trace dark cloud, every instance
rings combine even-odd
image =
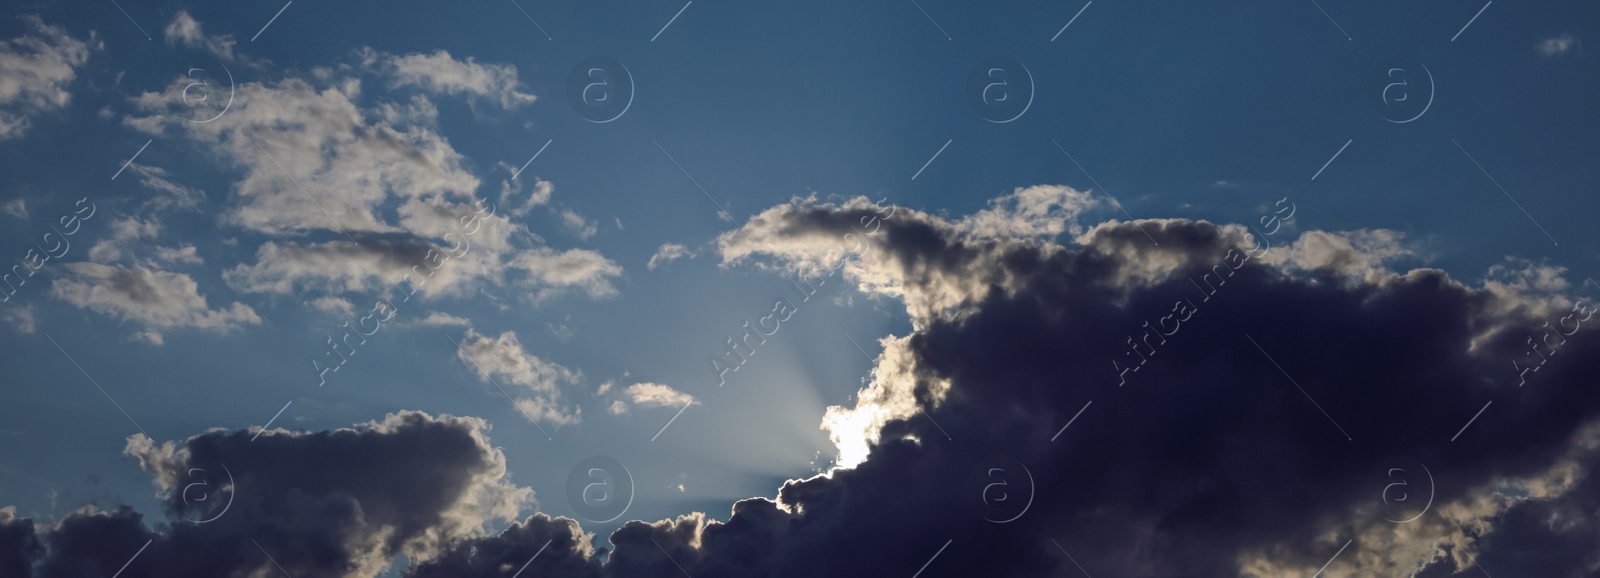
[[[482,420],[404,412],[356,428],[314,433],[266,432],[210,432],[181,442],[157,444],[139,434],[129,439],[127,450],[154,479],[166,506],[167,523],[148,527],[137,513],[125,507],[104,513],[89,506],[34,534],[29,521],[0,519],[0,564],[22,557],[32,559],[37,578],[112,576],[148,541],[152,542],[121,575],[129,577],[276,575],[278,566],[296,578],[376,575],[397,553],[428,559],[443,545],[477,535],[490,519],[510,519],[531,501],[531,491],[508,483],[503,454],[488,445]]]
[[[1503,286],[1470,287],[1435,269],[1393,273],[1375,265],[1399,254],[1394,235],[1378,232],[1291,234],[1179,220],[1102,224],[1063,244],[997,234],[990,218],[981,235],[966,224],[902,209],[888,215],[862,198],[835,207],[806,199],[770,209],[719,240],[724,259],[786,269],[835,268],[864,291],[904,299],[916,330],[888,339],[856,408],[833,408],[825,425],[853,467],[783,485],[775,499],[740,500],[725,522],[697,514],[651,523],[631,521],[611,535],[612,551],[596,549],[575,522],[536,514],[496,535],[481,535],[482,522],[511,508],[516,492],[477,420],[405,414],[366,429],[303,435],[213,432],[174,447],[132,442],[129,449],[169,492],[169,518],[196,514],[176,499],[187,468],[236,463],[241,498],[218,522],[145,530],[132,512],[81,513],[40,532],[43,554],[17,520],[0,520],[0,561],[33,558],[36,576],[70,576],[107,556],[119,564],[145,538],[157,541],[127,576],[225,576],[264,568],[254,538],[295,578],[368,574],[388,556],[412,553],[411,578],[605,577],[972,576],[1310,576],[1339,553],[1323,575],[1465,575],[1478,560],[1498,575],[1597,576],[1600,491],[1590,473],[1600,461],[1600,392],[1584,379],[1600,369],[1600,330],[1581,325],[1520,388],[1512,362],[1530,359],[1526,340],[1573,306],[1559,295],[1538,301]],[[1427,466],[1432,507],[1412,523],[1385,522],[1389,466]],[[873,215],[883,217],[853,260],[833,265],[826,253]],[[1170,329],[1177,302],[1194,309],[1170,335],[1145,337],[1144,324]],[[107,546],[96,551],[74,550],[93,530]],[[1423,478],[1413,475],[1406,486],[1420,500]]]

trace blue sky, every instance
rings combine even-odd
[[[1509,258],[1565,268],[1575,285],[1600,270],[1592,221],[1600,178],[1600,75],[1594,58],[1600,7],[1591,2],[1366,4],[1334,1],[1205,3],[1031,2],[1000,6],[969,2],[671,3],[323,3],[110,2],[10,4],[0,21],[6,54],[36,54],[21,38],[44,43],[61,78],[45,81],[11,64],[8,83],[43,83],[41,97],[0,92],[0,119],[26,123],[0,138],[0,249],[18,259],[83,197],[97,206],[65,257],[52,261],[1,307],[7,376],[0,400],[0,501],[25,517],[55,521],[86,502],[159,512],[162,502],[124,444],[140,430],[158,442],[265,425],[296,430],[339,429],[407,409],[487,419],[515,484],[534,488],[539,512],[574,516],[562,493],[571,463],[595,454],[624,462],[639,489],[625,518],[583,528],[603,536],[629,519],[653,520],[698,511],[725,518],[732,503],[827,469],[839,452],[820,425],[829,406],[851,406],[875,362],[879,338],[912,332],[912,318],[895,298],[831,281],[720,388],[706,358],[791,291],[779,268],[726,260],[718,248],[754,216],[797,197],[838,204],[859,196],[957,221],[1026,186],[1063,185],[1105,200],[1073,216],[1085,226],[1111,220],[1181,218],[1250,225],[1281,197],[1294,199],[1298,230],[1397,232],[1410,248],[1396,267],[1436,267],[1475,284]],[[445,231],[418,208],[428,204],[459,216],[476,197],[494,202],[497,228],[485,228],[470,257],[446,263],[436,291],[408,302],[321,388],[310,363],[342,320],[365,315],[399,268],[359,250],[270,260],[273,249],[335,247],[349,240],[394,250]],[[595,54],[623,63],[636,87],[626,114],[603,125],[580,117],[566,95],[573,65]],[[969,73],[990,55],[1023,63],[1036,85],[1026,114],[1003,125],[977,115],[966,96]],[[1423,64],[1435,80],[1431,107],[1411,123],[1387,121],[1371,101],[1368,76],[1396,57]],[[201,126],[226,93],[225,66],[234,79],[235,107]],[[181,99],[196,74],[211,83],[202,107]],[[120,279],[155,292],[103,290]],[[669,244],[684,256],[648,265]],[[497,387],[538,407],[520,412]]]

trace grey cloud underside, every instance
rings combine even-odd
[[[496,459],[464,424],[411,417],[410,438],[353,454],[363,436],[346,433],[264,436],[250,447],[243,432],[206,434],[187,441],[188,460],[159,466],[170,473],[223,461],[260,493],[214,524],[148,528],[130,511],[76,514],[58,525],[29,530],[24,520],[0,519],[0,565],[31,559],[34,577],[110,575],[148,538],[156,541],[124,577],[262,576],[268,563],[247,539],[259,540],[295,578],[348,575],[370,551],[388,555],[409,548],[420,557],[409,577],[507,578],[548,543],[523,576],[911,576],[933,557],[923,576],[1080,576],[1079,564],[1092,576],[1262,576],[1262,566],[1310,577],[1349,539],[1408,528],[1381,521],[1371,509],[1384,487],[1370,473],[1394,455],[1424,462],[1438,481],[1435,510],[1420,523],[1443,524],[1445,506],[1481,498],[1498,480],[1538,478],[1561,459],[1572,458],[1574,480],[1564,492],[1513,499],[1461,531],[1464,541],[1429,559],[1420,576],[1470,575],[1463,553],[1500,575],[1599,577],[1595,444],[1575,441],[1600,412],[1600,392],[1589,379],[1600,367],[1600,342],[1582,328],[1521,388],[1511,362],[1527,358],[1526,336],[1543,335],[1528,305],[1426,269],[1371,278],[1336,264],[1293,271],[1252,258],[1206,301],[1192,283],[1242,244],[1241,229],[1179,219],[1100,224],[1066,246],[1025,238],[979,237],[942,218],[901,209],[871,236],[868,254],[844,268],[843,278],[907,300],[918,328],[896,344],[907,356],[880,356],[874,377],[911,376],[898,386],[926,412],[886,421],[868,457],[855,468],[783,485],[776,500],[740,500],[724,523],[699,514],[651,523],[630,522],[611,536],[614,549],[603,558],[575,522],[535,514],[497,535],[482,535],[464,523],[430,534],[461,503],[462,487],[503,487],[453,471],[493,472]],[[796,255],[778,248],[798,239],[837,239],[875,211],[863,200],[839,206],[800,202],[768,210],[746,225],[752,240],[721,239],[724,256],[787,267]],[[981,497],[988,468],[1027,465],[1038,488],[1030,510],[1010,524],[987,523]],[[1198,309],[1121,388],[1111,360],[1128,361],[1126,339],[1170,312],[1181,298]],[[1379,563],[1376,540],[1353,543],[1330,568],[1355,576]],[[1244,336],[1248,333],[1305,391],[1304,395]],[[1449,439],[1490,399],[1495,403],[1453,442]],[[1092,399],[1091,406],[1053,442],[1051,438]],[[370,529],[379,524],[395,532],[380,539]],[[1268,240],[1281,252],[1288,231]],[[1151,263],[1172,263],[1152,277]]]

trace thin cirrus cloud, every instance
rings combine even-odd
[[[1509,362],[1526,354],[1521,338],[1538,326],[1535,306],[1564,274],[1558,269],[1506,265],[1497,289],[1466,284],[1437,269],[1389,270],[1412,251],[1400,235],[1381,230],[1252,237],[1248,227],[1175,219],[1100,223],[1071,238],[1047,239],[1025,221],[1010,235],[899,207],[841,274],[856,290],[897,299],[915,320],[910,334],[883,338],[870,378],[852,406],[831,408],[824,422],[848,467],[785,483],[772,498],[737,500],[725,521],[700,513],[621,526],[603,557],[577,522],[513,507],[524,490],[508,482],[479,420],[404,413],[356,430],[321,434],[271,433],[263,450],[247,445],[248,432],[217,431],[160,446],[138,435],[128,444],[170,503],[186,468],[237,462],[251,484],[330,489],[320,476],[341,476],[339,496],[312,489],[302,501],[269,501],[203,533],[209,549],[189,548],[201,533],[184,526],[148,530],[130,510],[81,511],[45,527],[0,512],[0,558],[48,569],[72,556],[119,564],[130,552],[93,552],[89,528],[117,528],[119,545],[156,541],[137,572],[188,575],[268,572],[264,557],[190,557],[193,551],[227,551],[264,532],[284,569],[296,575],[376,575],[396,552],[411,556],[405,577],[500,577],[519,568],[551,577],[892,575],[922,568],[935,550],[941,574],[1034,576],[1086,567],[1098,574],[1224,576],[1454,574],[1499,560],[1547,576],[1585,565],[1600,523],[1557,513],[1594,511],[1600,477],[1600,393],[1582,384],[1600,366],[1600,343],[1573,338],[1527,387],[1517,388]],[[836,233],[881,210],[865,197],[833,204],[802,198],[763,211],[745,223],[749,246],[722,237],[722,258],[782,270],[823,258]],[[459,355],[484,378],[502,379],[532,400],[557,401],[560,388],[581,376],[528,354],[513,332],[491,337],[469,330]],[[1399,525],[1379,511],[1383,467],[1397,454],[1424,463],[1438,476],[1431,516]],[[1167,315],[1176,299],[1199,307],[1124,387],[1110,364],[1143,321]],[[1026,465],[1035,500],[1003,527],[984,514],[988,475]],[[396,467],[431,476],[406,483],[404,501],[364,489]],[[642,381],[620,391],[630,403],[685,402],[673,389]],[[1190,283],[1241,251],[1256,251],[1208,295]],[[1171,267],[1155,270],[1123,249],[1138,242]],[[393,435],[402,453],[344,443]],[[361,467],[302,467],[342,456],[360,455]],[[447,439],[475,451],[416,454]],[[388,513],[401,502],[425,523],[402,523]],[[1456,433],[1491,396],[1493,415]],[[464,458],[474,481],[444,480]],[[488,521],[517,518],[497,534],[484,531]],[[350,511],[372,511],[364,522],[343,523]],[[1542,544],[1538,560],[1522,557],[1528,543]],[[376,547],[369,537],[383,532],[397,536]]]

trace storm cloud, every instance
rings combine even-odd
[[[846,467],[783,485],[774,497],[739,500],[729,511],[626,523],[602,550],[576,522],[536,513],[491,536],[486,523],[523,516],[532,491],[511,484],[480,420],[405,413],[360,428],[311,434],[210,432],[174,445],[134,437],[128,446],[167,497],[169,524],[150,527],[132,510],[84,511],[41,529],[0,510],[0,567],[42,577],[112,574],[143,542],[154,541],[123,576],[274,576],[266,550],[291,577],[375,576],[396,553],[411,556],[410,577],[793,576],[1287,576],[1466,575],[1479,565],[1500,575],[1595,576],[1600,572],[1600,492],[1591,473],[1600,461],[1600,393],[1587,378],[1600,369],[1600,347],[1587,320],[1594,310],[1557,269],[1517,263],[1498,280],[1472,286],[1435,269],[1392,270],[1409,255],[1403,237],[1388,231],[1296,232],[1293,214],[1274,204],[1253,227],[1176,219],[1021,227],[1045,215],[1070,220],[1091,205],[1080,192],[1051,187],[991,205],[982,218],[955,220],[901,208],[887,216],[865,197],[830,205],[808,197],[768,209],[717,240],[723,263],[810,273],[829,266],[863,293],[902,301],[913,323],[911,334],[883,337],[871,377],[852,407],[831,407],[824,423]],[[179,499],[190,467],[232,466],[239,498],[228,515],[201,526],[177,520],[205,513]],[[829,252],[851,231],[862,233],[848,260]]]

